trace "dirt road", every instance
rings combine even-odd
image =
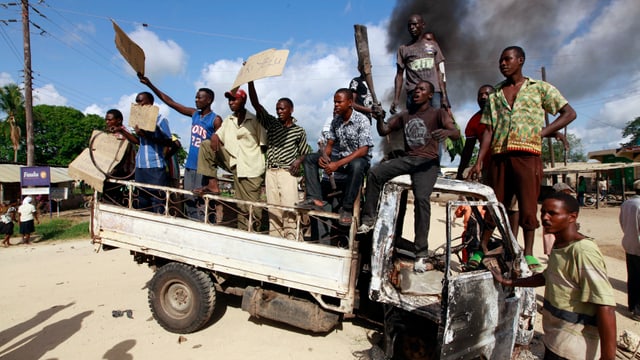
[[[91,244],[86,240],[16,246],[0,249],[0,358],[8,360],[37,359],[103,359],[114,360],[166,358],[187,359],[353,359],[353,353],[371,347],[367,337],[373,331],[346,321],[341,328],[323,336],[315,336],[269,322],[262,323],[240,310],[238,301],[231,297],[218,296],[219,306],[214,316],[213,324],[194,334],[183,335],[186,341],[179,343],[179,336],[165,331],[152,318],[147,305],[146,283],[152,276],[151,270],[144,265],[135,264],[128,252],[123,250],[95,253]],[[618,334],[625,328],[640,335],[640,323],[629,319],[626,307],[626,271],[623,252],[619,244],[621,233],[617,220],[619,208],[583,209],[579,219],[583,233],[596,239],[606,256],[610,280],[616,292],[617,306]],[[536,339],[532,348],[534,355],[541,355],[540,333],[541,328],[538,316]],[[112,317],[112,310],[132,310],[133,320],[126,316]],[[543,260],[541,240],[536,242],[536,252]],[[439,206],[434,206],[434,216],[444,209]],[[432,231],[438,231],[438,225],[434,224]]]

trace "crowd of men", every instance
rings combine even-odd
[[[360,65],[361,76],[353,79],[348,88],[339,88],[333,95],[333,118],[324,134],[320,151],[311,152],[305,130],[296,123],[293,100],[283,97],[276,102],[276,116],[271,115],[260,102],[253,82],[248,83],[248,94],[242,89],[225,93],[231,113],[224,120],[212,111],[214,92],[203,87],[196,92],[195,108],[180,104],[154,86],[148,78],[140,75],[140,81],[169,106],[192,120],[188,157],[185,165],[184,188],[194,193],[187,204],[187,216],[197,219],[197,194],[220,194],[217,169],[222,168],[233,174],[236,199],[259,201],[264,180],[268,204],[316,210],[328,209],[320,172],[327,177],[340,176],[343,195],[342,206],[338,209],[340,226],[349,227],[356,221],[359,233],[369,233],[374,226],[379,195],[385,182],[398,175],[410,174],[415,198],[414,272],[433,270],[428,260],[428,239],[431,209],[429,199],[440,170],[441,141],[460,138],[460,132],[452,118],[446,88],[445,57],[433,34],[426,32],[422,15],[410,15],[407,26],[412,40],[398,49],[394,94],[389,119],[379,104],[373,103]],[[525,259],[534,274],[526,278],[504,278],[491,261],[485,262],[499,283],[509,286],[546,286],[543,318],[546,352],[545,359],[594,358],[600,354],[604,360],[615,357],[615,304],[601,254],[594,241],[577,232],[578,203],[573,197],[556,193],[543,202],[541,218],[545,231],[555,237],[547,269],[542,273],[540,262],[533,255],[534,234],[540,223],[537,212],[542,176],[542,138],[551,136],[563,141],[559,131],[575,119],[576,113],[559,91],[549,83],[522,75],[525,53],[521,47],[509,46],[500,53],[499,68],[504,80],[495,86],[481,85],[477,98],[480,109],[469,121],[465,133],[467,140],[457,177],[462,180],[476,142],[480,143],[479,156],[465,178],[480,180],[494,189],[497,198],[511,212],[513,233],[522,227]],[[121,119],[114,132],[140,146],[136,159],[136,181],[165,186],[163,151],[172,142],[168,122],[159,116],[154,133],[135,129],[136,137],[121,126],[122,115],[114,114]],[[405,149],[372,166],[372,118],[381,137],[396,131],[402,132]],[[297,237],[295,215],[269,208],[269,230],[272,235],[288,238]],[[487,212],[479,250],[471,256],[477,265],[492,255],[486,246],[494,229],[491,214]],[[354,219],[354,207],[366,178],[362,219]],[[240,205],[239,228],[248,229],[248,206]],[[304,168],[305,198],[299,202],[297,179]],[[154,104],[152,93],[141,92],[135,100],[140,104]],[[163,206],[152,197],[141,200],[157,211]],[[544,113],[559,115],[545,127]],[[405,110],[400,111],[402,88],[406,96]],[[630,251],[631,261],[637,269],[637,253]],[[256,209],[253,217],[259,224],[263,214]],[[629,302],[638,311],[637,296]],[[249,98],[255,114],[245,107]]]

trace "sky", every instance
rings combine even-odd
[[[363,0],[288,1],[281,0],[232,2],[184,0],[180,2],[158,1],[121,1],[33,0],[30,14],[34,104],[70,106],[84,112],[103,116],[109,108],[119,108],[126,117],[137,92],[148,90],[115,48],[111,18],[145,51],[146,76],[160,89],[179,103],[193,107],[196,89],[209,86],[216,93],[213,110],[224,118],[231,113],[223,95],[231,86],[244,60],[254,54],[270,48],[290,50],[290,54],[282,76],[256,80],[256,87],[261,103],[274,115],[277,98],[288,97],[295,103],[294,115],[307,132],[309,143],[314,147],[323,125],[331,117],[333,93],[357,75],[357,59],[353,31],[353,24],[367,25],[376,94],[388,111],[392,97],[397,47],[410,40],[406,25],[408,16],[415,12],[424,15],[428,30],[434,32],[446,58],[447,86],[454,116],[462,130],[477,107],[475,93],[482,83],[496,84],[503,79],[498,69],[498,59],[503,48],[512,45],[522,45],[527,55],[523,73],[535,79],[541,79],[541,68],[545,67],[547,80],[560,90],[577,112],[577,118],[567,129],[581,139],[585,152],[620,147],[622,130],[626,123],[640,116],[640,44],[636,38],[640,31],[640,7],[635,0],[453,0],[415,1]],[[21,8],[0,1],[0,86],[10,83],[22,84],[24,71]],[[157,101],[161,113],[169,119],[171,130],[184,140],[189,138],[190,120]],[[451,159],[445,154],[442,165],[451,164]]]

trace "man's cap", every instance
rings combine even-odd
[[[247,95],[245,91],[241,89],[237,89],[235,93],[233,93],[229,91],[225,92],[224,96],[229,99],[234,99],[245,100],[247,99]]]
[[[635,181],[634,181],[633,185],[633,189],[636,190],[640,190],[640,179],[639,179]]]
[[[569,192],[574,192],[572,188],[568,185],[566,183],[560,182],[553,185],[553,190],[557,192],[561,192],[567,190],[571,191]]]

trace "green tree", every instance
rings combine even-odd
[[[631,136],[631,139],[625,143],[621,143],[621,146],[625,147],[626,146],[633,146],[640,145],[640,117],[637,117],[632,121],[627,122],[624,129],[622,134],[623,138]]]
[[[6,149],[7,146],[13,150],[13,161],[18,162],[18,151],[20,147],[25,141],[21,134],[25,134],[25,121],[24,98],[17,84],[8,84],[0,88],[0,112],[4,114],[4,119],[0,123],[0,133],[6,141],[1,142],[2,149]]]
[[[569,144],[569,150],[567,156],[567,162],[581,162],[586,161],[586,157],[583,146],[580,139],[575,135],[569,133],[567,136],[567,140]],[[564,147],[562,143],[552,138],[552,146],[554,150],[554,158],[556,164],[564,161]],[[542,159],[543,163],[551,163],[551,157],[548,145],[548,140],[545,138],[542,143]]]
[[[88,146],[92,131],[96,129],[104,129],[105,123],[101,116],[95,115],[85,115],[81,112],[70,107],[45,105],[34,106],[34,137],[36,150],[35,163],[56,166],[66,166]]]

